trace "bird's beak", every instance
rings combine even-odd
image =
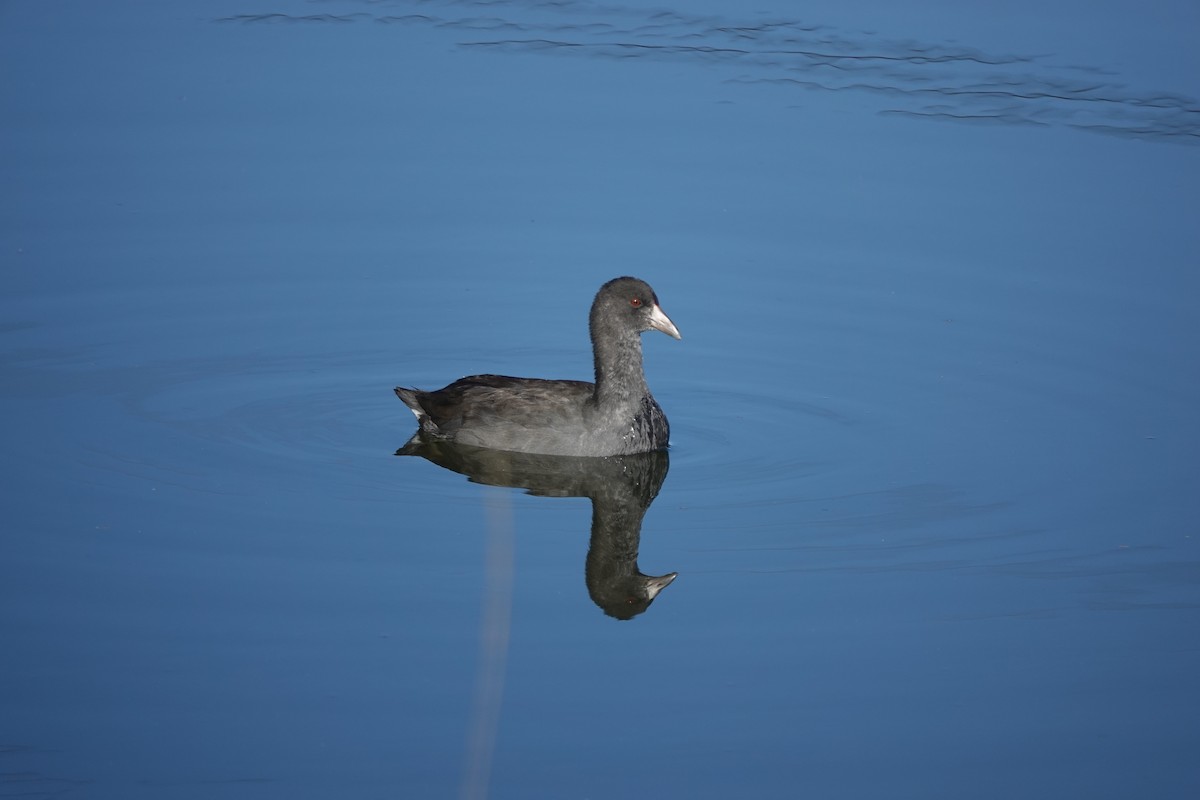
[[[677,573],[673,572],[662,576],[654,577],[648,577],[646,583],[645,588],[648,600],[653,600],[661,590],[667,586],[677,577]]]
[[[650,310],[650,314],[649,321],[652,328],[662,332],[678,340],[682,338],[676,327],[657,304],[653,304]]]

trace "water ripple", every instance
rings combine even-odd
[[[883,98],[876,112],[927,120],[977,124],[1060,126],[1108,135],[1189,144],[1200,144],[1200,100],[1177,92],[1129,86],[1116,75],[1097,66],[1053,64],[1047,54],[1000,52],[948,43],[884,37],[796,19],[749,21],[660,9],[650,10],[567,1],[549,4],[527,0],[397,0],[387,6],[412,6],[423,13],[398,14],[364,11],[299,15],[280,13],[245,13],[218,18],[216,22],[249,24],[312,23],[369,23],[498,36],[458,40],[460,48],[502,53],[628,61],[632,59],[722,66],[738,71],[723,78],[728,86],[759,84],[786,91],[846,93]],[[360,6],[355,0],[341,0],[335,5]]]

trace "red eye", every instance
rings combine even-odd
[[[631,306],[635,308],[642,306],[642,299],[635,297],[630,300]]]

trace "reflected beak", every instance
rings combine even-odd
[[[673,572],[662,576],[656,577],[647,576],[645,584],[645,589],[648,601],[654,599],[660,591],[670,584],[677,576],[678,573]]]
[[[654,303],[650,310],[650,314],[649,321],[652,328],[662,332],[678,340],[681,336],[678,330],[671,320],[666,316],[658,305]]]

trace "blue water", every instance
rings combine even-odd
[[[970,4],[694,4],[273,0],[267,3],[6,3],[0,12],[0,397],[4,431],[0,596],[0,797],[161,798],[491,797],[1192,798],[1199,788],[1200,616],[1200,370],[1200,225],[1200,14],[1193,3],[1012,4],[983,13]],[[416,428],[391,386],[434,388],[473,372],[590,379],[586,310],[598,285],[622,273],[648,279],[684,338],[644,335],[648,381],[673,424],[670,457],[637,483],[554,466],[540,476],[465,475],[397,452]],[[625,621],[604,604],[605,576],[618,568],[679,577]]]

